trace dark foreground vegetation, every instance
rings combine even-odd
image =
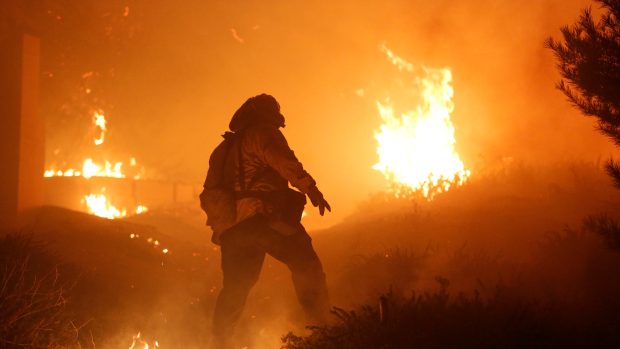
[[[534,282],[544,283],[560,281],[557,274],[546,280],[535,280],[540,276],[522,270],[519,279],[523,284],[499,281],[495,286],[488,287],[478,280],[479,286],[472,292],[451,292],[449,279],[436,277],[437,289],[420,293],[403,291],[403,286],[415,278],[415,268],[421,264],[421,258],[409,252],[393,250],[365,258],[354,267],[359,274],[370,272],[371,277],[377,272],[398,273],[401,278],[394,278],[394,290],[378,298],[376,303],[360,306],[353,310],[334,308],[333,313],[335,320],[331,325],[309,327],[310,333],[304,337],[290,333],[282,338],[284,349],[403,348],[612,348],[620,346],[620,299],[616,296],[620,290],[620,249],[617,244],[620,234],[618,223],[605,216],[588,218],[582,231],[567,231],[546,241],[543,246],[549,253],[548,258],[560,258],[583,253],[594,253],[586,266],[588,283],[580,286],[561,284],[565,287],[584,287],[575,294],[564,294],[564,298],[557,298],[552,294],[539,293]],[[488,268],[490,260],[480,256],[471,258],[461,254],[457,261],[465,267]]]
[[[61,278],[60,266],[55,258],[49,255],[43,247],[32,242],[29,236],[10,235],[0,238],[0,347],[45,348],[62,348],[76,343],[77,339],[78,324],[74,323],[70,314],[66,307],[67,301],[67,291],[73,286]]]
[[[609,310],[588,314],[596,316],[583,318],[575,312],[567,312],[566,305],[551,302],[539,303],[517,298],[499,287],[493,297],[484,300],[479,295],[469,296],[462,294],[452,296],[444,286],[439,291],[412,295],[407,299],[398,299],[390,295],[382,306],[388,314],[382,319],[381,312],[375,307],[365,306],[351,312],[336,308],[333,312],[338,321],[335,325],[311,328],[312,333],[304,338],[290,333],[283,338],[284,349],[309,349],[378,348],[603,348],[618,347],[620,328],[618,316]]]
[[[620,196],[599,165],[576,163],[535,167],[511,163],[475,176],[466,186],[436,197],[431,203],[419,200],[394,200],[382,195],[372,198],[345,222],[326,231],[312,232],[313,241],[326,269],[334,311],[333,322],[327,326],[306,328],[286,269],[268,257],[259,282],[253,290],[236,335],[238,348],[424,348],[471,347],[482,348],[617,347],[620,342],[620,223]],[[127,220],[111,221],[56,208],[45,208],[33,213],[30,223],[23,231],[0,238],[0,348],[128,348],[137,333],[152,346],[157,339],[161,348],[202,348],[209,338],[211,310],[220,284],[219,251],[210,244],[202,215],[197,205],[153,211]],[[378,307],[384,295],[382,311]]]
[[[620,232],[617,197],[586,192],[611,187],[597,184],[577,166],[547,172],[555,180],[544,180],[545,173],[521,172],[522,178],[514,177],[502,182],[480,181],[464,191],[464,196],[445,195],[451,200],[434,206],[441,211],[438,222],[432,223],[419,217],[436,213],[432,208],[420,209],[412,220],[388,214],[392,220],[410,224],[407,233],[417,233],[416,243],[426,241],[429,247],[423,254],[414,250],[413,255],[390,252],[380,254],[364,259],[345,275],[356,286],[364,283],[364,275],[375,275],[387,285],[396,286],[397,292],[383,301],[380,310],[366,305],[355,311],[334,310],[338,322],[329,326],[312,328],[308,336],[287,335],[283,339],[285,349],[336,348],[619,348],[620,344]],[[596,119],[598,130],[620,146],[620,0],[597,0],[599,15],[593,15],[592,9],[585,9],[575,24],[561,28],[562,40],[549,38],[546,44],[555,54],[562,79],[557,87],[582,114]],[[589,213],[580,230],[564,229],[562,233],[540,234],[554,220],[574,223]],[[413,293],[412,286],[423,287],[424,280],[434,275],[451,275],[439,278],[440,290]],[[620,187],[620,164],[610,158],[605,167],[616,187]],[[450,218],[460,220],[460,234],[467,234],[469,239],[450,232]],[[574,176],[574,188],[561,185],[566,170]],[[448,291],[449,280],[456,280],[456,290]],[[385,231],[385,218],[373,228]],[[396,236],[407,241],[401,233],[384,234],[390,239]],[[464,217],[455,214],[454,205],[460,205]],[[479,186],[500,185],[485,192]],[[436,241],[424,235],[430,231],[436,234]],[[490,201],[480,206],[482,197]],[[377,219],[365,221],[372,225]]]
[[[424,204],[402,203],[379,197],[365,205],[349,223],[357,227],[357,232],[340,226],[340,233],[322,237],[329,243],[366,253],[338,256],[347,261],[337,273],[338,288],[332,290],[333,297],[346,307],[334,309],[334,322],[324,327],[313,327],[303,335],[290,333],[282,338],[284,349],[337,348],[606,348],[620,346],[620,255],[620,228],[615,207],[618,197],[603,173],[591,171],[588,164],[573,164],[567,167],[560,165],[536,169],[520,165],[512,165],[485,178],[474,179],[468,186]],[[387,297],[381,307],[381,297]]]

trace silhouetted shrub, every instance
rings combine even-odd
[[[56,261],[43,250],[42,246],[33,243],[30,238],[18,235],[11,235],[0,238],[0,348],[57,348],[66,347],[76,341],[77,329],[66,314],[66,287],[60,279]]]
[[[408,249],[392,248],[366,256],[353,256],[344,267],[338,283],[341,287],[336,291],[347,295],[347,299],[354,303],[366,302],[369,297],[378,297],[389,290],[398,295],[408,294],[413,288],[413,284],[418,278],[419,271],[424,261],[425,255]]]
[[[309,328],[311,333],[304,337],[290,333],[283,337],[283,349],[405,348],[540,348],[561,347],[565,348],[600,347],[612,347],[616,336],[612,334],[620,329],[620,325],[611,321],[602,321],[592,325],[581,323],[579,318],[567,317],[560,307],[519,300],[499,287],[490,299],[484,299],[477,294],[452,296],[447,292],[448,282],[444,279],[438,279],[442,287],[437,291],[412,296],[408,299],[400,299],[391,294],[386,297],[388,309],[387,314],[381,322],[378,306],[367,305],[352,311],[335,308],[332,312],[336,318],[336,324]]]
[[[584,227],[586,231],[594,232],[595,233],[602,237],[606,245],[610,248],[616,250],[620,250],[620,223],[613,218],[607,215],[599,215],[597,216],[589,216],[584,221]]]

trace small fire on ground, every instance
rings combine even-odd
[[[375,136],[378,143],[377,150],[379,161],[372,168],[380,171],[391,184],[391,189],[397,198],[418,193],[430,201],[438,194],[465,183],[471,174],[470,170],[466,169],[455,148],[455,129],[450,117],[454,109],[453,96],[454,90],[451,84],[452,74],[449,69],[439,69],[417,66],[398,56],[387,47],[381,46],[389,61],[398,69],[402,78],[410,84],[404,86],[406,91],[399,91],[400,94],[407,93],[406,101],[399,101],[402,111],[396,112],[394,104],[390,98],[376,102],[379,113],[383,122]]]
[[[136,159],[132,157],[129,162],[129,170],[125,172],[125,163],[118,161],[114,161],[104,160],[100,162],[95,162],[91,156],[84,159],[80,168],[57,169],[52,166],[44,171],[44,177],[82,177],[88,179],[95,177],[120,178],[132,178],[136,180],[141,178],[144,173],[144,168],[138,167]],[[83,196],[81,202],[88,212],[97,216],[110,219],[121,218],[131,214],[140,214],[148,211],[147,207],[141,204],[137,204],[132,210],[117,207],[113,204],[112,199],[107,195],[105,186],[95,191]],[[107,122],[103,110],[97,110],[93,112],[93,124],[96,129],[97,134],[93,141],[94,147],[99,147],[104,144],[107,127]]]
[[[158,340],[154,342],[152,347],[148,345],[150,344],[142,339],[141,338],[141,334],[139,331],[137,334],[133,336],[133,341],[129,349],[142,349],[159,348]]]
[[[89,212],[100,217],[111,219],[126,217],[128,213],[126,208],[119,209],[110,202],[105,194],[105,187],[102,187],[102,194],[94,194],[92,193],[84,196],[81,203],[88,207]],[[133,214],[141,214],[147,212],[148,208],[143,205],[138,205],[133,212]]]

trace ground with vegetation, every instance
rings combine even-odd
[[[335,227],[310,233],[326,269],[334,311],[330,325],[307,328],[295,299],[287,268],[268,257],[260,280],[251,294],[235,339],[240,348],[336,348],[495,347],[608,347],[620,344],[620,273],[620,230],[618,225],[620,196],[599,164],[573,162],[538,166],[508,163],[485,173],[475,174],[467,185],[437,196],[431,203],[416,197],[401,201],[381,193],[368,198],[350,218]],[[220,285],[219,252],[211,243],[197,204],[158,210],[117,222],[52,207],[32,212],[29,226],[0,240],[1,260],[0,327],[1,347],[47,347],[115,348],[128,347],[139,331],[143,340],[158,340],[160,348],[199,348],[209,339],[209,317]]]

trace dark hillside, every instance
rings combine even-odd
[[[391,327],[391,337],[407,326],[407,319],[427,317],[437,305],[444,308],[443,317],[418,328],[417,336],[451,330],[466,331],[459,326],[480,315],[489,323],[511,323],[510,316],[500,310],[518,311],[523,304],[526,316],[514,323],[529,331],[530,320],[541,325],[532,327],[552,337],[588,323],[617,323],[614,309],[620,309],[617,297],[620,292],[620,253],[617,249],[618,229],[614,222],[619,212],[620,194],[612,188],[608,177],[594,164],[575,163],[551,165],[541,168],[519,165],[506,166],[489,174],[478,174],[466,185],[438,196],[432,201],[390,199],[385,195],[376,195],[360,206],[358,213],[333,228],[310,233],[326,270],[333,305],[345,309],[356,309],[364,304],[370,307],[351,318],[344,309],[334,321],[339,326],[324,333],[346,332],[357,326],[372,328],[376,325],[376,306],[381,295],[390,293],[393,309],[402,309],[397,322],[404,327]],[[50,266],[55,263],[69,267],[66,280],[76,283],[68,292],[66,308],[77,324],[85,324],[79,331],[82,347],[115,348],[129,345],[137,332],[150,341],[158,340],[161,348],[197,347],[209,337],[211,309],[220,286],[219,250],[210,243],[203,215],[195,204],[166,210],[154,210],[139,216],[113,221],[51,207],[32,212],[29,226],[21,234],[30,234],[51,256]],[[273,348],[279,346],[281,336],[290,331],[300,335],[307,334],[286,267],[267,257],[259,282],[251,293],[237,335],[238,345],[250,348]],[[568,321],[553,327],[547,322],[559,317]],[[540,317],[542,309],[556,309],[547,317]],[[436,297],[443,294],[449,300],[439,304]],[[495,331],[497,336],[516,334]],[[499,309],[497,313],[486,313],[490,308]],[[598,326],[607,334],[610,327]],[[414,293],[423,298],[411,298]],[[287,345],[301,345],[299,341]]]

